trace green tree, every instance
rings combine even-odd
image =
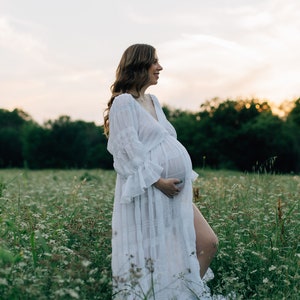
[[[20,134],[20,130],[13,128],[7,127],[3,127],[5,128],[0,128],[0,167],[21,167],[23,163],[22,148],[21,138]]]
[[[52,158],[52,155],[49,155],[51,147],[51,136],[50,138],[51,133],[50,129],[44,128],[37,124],[28,124],[23,131],[23,152],[25,164],[28,168],[34,169],[53,168],[55,163]]]
[[[244,170],[266,171],[270,172],[274,171],[287,172],[295,171],[295,165],[294,165],[297,153],[296,147],[293,137],[287,129],[286,124],[280,118],[269,113],[262,113],[252,122],[247,123],[242,127],[236,140],[237,152],[241,154],[236,157],[236,162],[239,169]]]
[[[88,167],[96,168],[100,167],[104,169],[112,169],[113,167],[113,160],[112,155],[108,152],[107,147],[107,139],[105,135],[104,134],[104,130],[103,126],[99,126],[101,127],[94,127],[93,130],[93,134],[91,134],[90,141],[90,145],[88,149],[86,161]]]
[[[101,167],[105,168],[112,167],[112,159],[106,148],[106,139],[103,133],[103,128],[97,126],[91,122],[89,123],[81,121],[71,121],[70,117],[66,116],[61,116],[57,120],[48,122],[44,125],[50,130],[50,139],[51,143],[49,146],[49,157],[53,162],[53,166],[60,168],[94,168]]]
[[[25,125],[32,121],[28,114],[18,109],[14,109],[13,111],[9,111],[4,109],[0,109],[0,167],[19,167],[23,166],[22,140],[22,130]]]
[[[288,121],[293,123],[299,127],[300,127],[300,98],[299,98],[295,101],[294,106],[288,115],[287,120]]]
[[[300,170],[300,136],[299,132],[300,130],[300,98],[298,98],[295,102],[293,107],[289,114],[288,113],[286,124],[287,122],[287,127],[291,135],[293,135],[296,149],[297,153],[297,157],[294,163],[295,167],[295,169],[298,173]]]
[[[228,100],[224,102],[220,102],[219,98],[215,98],[210,101],[207,101],[201,105],[200,110],[196,118],[198,121],[196,133],[194,137],[195,142],[199,147],[200,157],[204,158],[207,165],[217,168],[228,168],[232,169],[239,168],[237,161],[238,158],[241,154],[240,150],[237,146],[237,142],[241,143],[241,139],[237,140],[240,131],[243,125],[254,120],[263,112],[272,111],[266,102],[262,103],[255,99],[245,101],[241,100],[236,101]]]
[[[202,104],[198,112],[185,111],[164,106],[163,109],[168,119],[175,127],[179,141],[186,147],[192,159],[194,166],[207,166],[215,168],[222,168],[243,170],[263,170],[285,172],[300,172],[300,98],[296,100],[293,108],[287,115],[286,120],[274,115],[267,102],[261,102],[257,99],[245,100],[227,100],[222,102],[217,97]],[[96,126],[93,122],[74,121],[68,116],[62,116],[54,121],[50,120],[41,126],[33,121],[27,113],[17,109],[10,111],[0,109],[0,167],[22,167],[24,164],[31,168],[112,168],[113,163],[112,157],[107,150],[107,140],[103,133],[103,126]]]

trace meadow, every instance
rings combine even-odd
[[[107,300],[112,298],[111,291],[110,247],[111,223],[115,175],[114,171],[94,170],[50,170],[36,171],[16,169],[0,170],[0,299],[96,299]],[[218,253],[211,266],[216,277],[209,282],[212,293],[226,295],[233,291],[237,299],[299,299],[300,283],[300,247],[299,243],[300,229],[300,177],[295,175],[278,175],[262,173],[245,174],[238,172],[202,170],[198,169],[199,176],[194,185],[194,200],[219,237],[219,248]]]

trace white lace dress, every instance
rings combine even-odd
[[[115,168],[117,175],[113,215],[112,226],[112,263],[114,299],[148,299],[163,300],[176,299],[180,300],[191,299],[211,299],[209,288],[200,278],[199,265],[195,251],[195,234],[193,220],[192,195],[192,182],[198,175],[193,171],[190,158],[184,146],[177,140],[175,129],[168,121],[156,97],[151,94],[158,120],[157,122],[130,94],[123,94],[115,98],[109,114],[110,125],[110,133],[108,143],[108,150],[113,155]],[[183,180],[181,192],[173,198],[169,198],[152,185],[161,177],[168,178],[178,178]]]

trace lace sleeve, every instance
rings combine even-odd
[[[114,167],[116,171],[125,181],[122,191],[121,203],[128,203],[132,201],[133,197],[143,194],[147,188],[159,179],[162,171],[162,167],[146,159],[147,155],[147,151],[139,139],[138,134],[138,123],[135,103],[129,94],[123,94],[115,99],[110,111],[109,120],[110,127],[108,145],[108,151],[113,155],[114,161]]]

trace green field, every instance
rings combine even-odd
[[[62,171],[58,170],[30,171],[26,170],[0,170],[0,299],[97,299],[106,300],[111,299],[110,240],[110,229],[115,175],[114,171],[91,170]],[[234,291],[238,299],[299,299],[300,281],[299,269],[300,265],[300,247],[299,243],[300,229],[300,177],[291,175],[248,174],[220,171],[198,170],[199,175],[194,188],[195,201],[219,237],[219,251],[212,265],[215,277],[209,284],[213,293],[224,295]]]

